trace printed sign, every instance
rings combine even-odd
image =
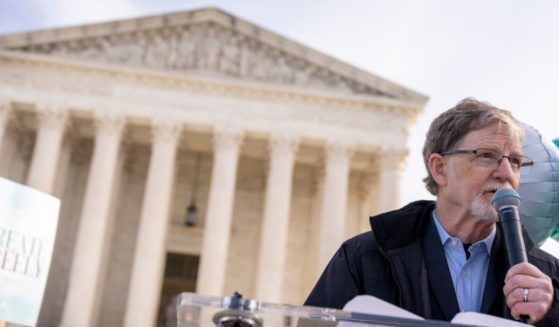
[[[39,313],[48,275],[57,227],[60,205],[60,200],[50,195],[0,177],[0,321],[3,321],[26,326],[35,326]]]

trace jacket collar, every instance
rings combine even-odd
[[[370,224],[377,240],[379,248],[386,251],[404,246],[415,240],[422,235],[424,230],[426,221],[431,219],[423,219],[430,216],[435,207],[435,201],[422,201],[413,202],[397,210],[384,213],[370,218]]]

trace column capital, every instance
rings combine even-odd
[[[405,167],[405,161],[408,157],[409,151],[408,149],[390,149],[382,148],[378,153],[382,167],[382,169],[387,170],[403,170]]]
[[[12,106],[10,101],[4,98],[0,98],[0,128],[5,128],[8,123],[8,121],[10,121],[12,116],[11,111],[12,113]]]
[[[166,143],[176,143],[183,130],[183,123],[179,121],[175,121],[170,119],[154,119],[151,123],[152,126],[151,135],[154,141],[158,141]]]
[[[66,124],[68,120],[68,112],[62,105],[50,103],[40,103],[36,105],[36,111],[40,125],[50,128],[57,129],[66,127]]]
[[[0,98],[0,117],[4,117],[10,112],[12,108],[11,103],[8,99],[2,98]]]
[[[6,128],[7,128],[10,117],[11,106],[9,101],[8,100],[4,98],[0,98],[0,151],[2,146],[4,138]]]
[[[354,153],[355,146],[352,142],[345,140],[329,140],[326,144],[326,157],[328,162],[333,162],[333,163],[349,161]]]
[[[275,132],[270,134],[269,143],[270,157],[282,157],[295,154],[297,151],[301,140],[300,136],[294,133],[289,133]]]
[[[125,126],[126,122],[126,117],[122,114],[111,112],[95,112],[95,118],[94,123],[96,130],[103,130],[103,132],[114,134],[121,134]]]
[[[240,127],[233,125],[221,125],[221,124],[214,127],[213,141],[215,149],[219,151],[228,150],[238,150],[238,149],[242,142],[244,137],[244,131]]]

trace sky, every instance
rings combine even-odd
[[[465,97],[474,97],[510,111],[520,120],[536,128],[549,139],[559,138],[559,23],[556,17],[559,12],[559,1],[483,0],[329,0],[311,1],[289,0],[232,0],[226,1],[144,0],[0,0],[0,35],[42,29],[86,24],[152,15],[212,6],[226,11],[281,35],[369,72],[429,96],[429,101],[413,128],[407,145],[410,151],[402,181],[402,203],[423,198],[432,198],[425,189],[421,180],[426,174],[421,157],[421,149],[430,121]]]

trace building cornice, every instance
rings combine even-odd
[[[20,47],[75,40],[86,38],[99,37],[121,33],[141,32],[153,29],[186,25],[191,25],[210,22],[232,30],[255,39],[281,51],[324,67],[340,75],[365,84],[389,95],[394,98],[413,103],[419,107],[423,107],[429,99],[424,95],[369,73],[293,41],[237,17],[215,8],[206,8],[186,12],[176,13],[111,22],[31,32],[5,36],[0,36],[0,48],[7,49],[16,49]]]
[[[72,71],[84,74],[93,74],[111,79],[115,81],[134,82],[151,86],[156,85],[167,88],[176,89],[186,89],[210,93],[215,93],[244,98],[275,100],[297,104],[364,109],[385,112],[390,112],[408,117],[414,118],[423,111],[423,105],[415,102],[390,99],[383,97],[356,95],[348,94],[296,88],[220,77],[211,77],[167,71],[163,72],[155,70],[116,65],[116,64],[86,62],[78,59],[64,59],[43,55],[23,53],[12,51],[0,51],[0,60],[16,65],[33,66],[39,69],[51,69],[63,71]]]

